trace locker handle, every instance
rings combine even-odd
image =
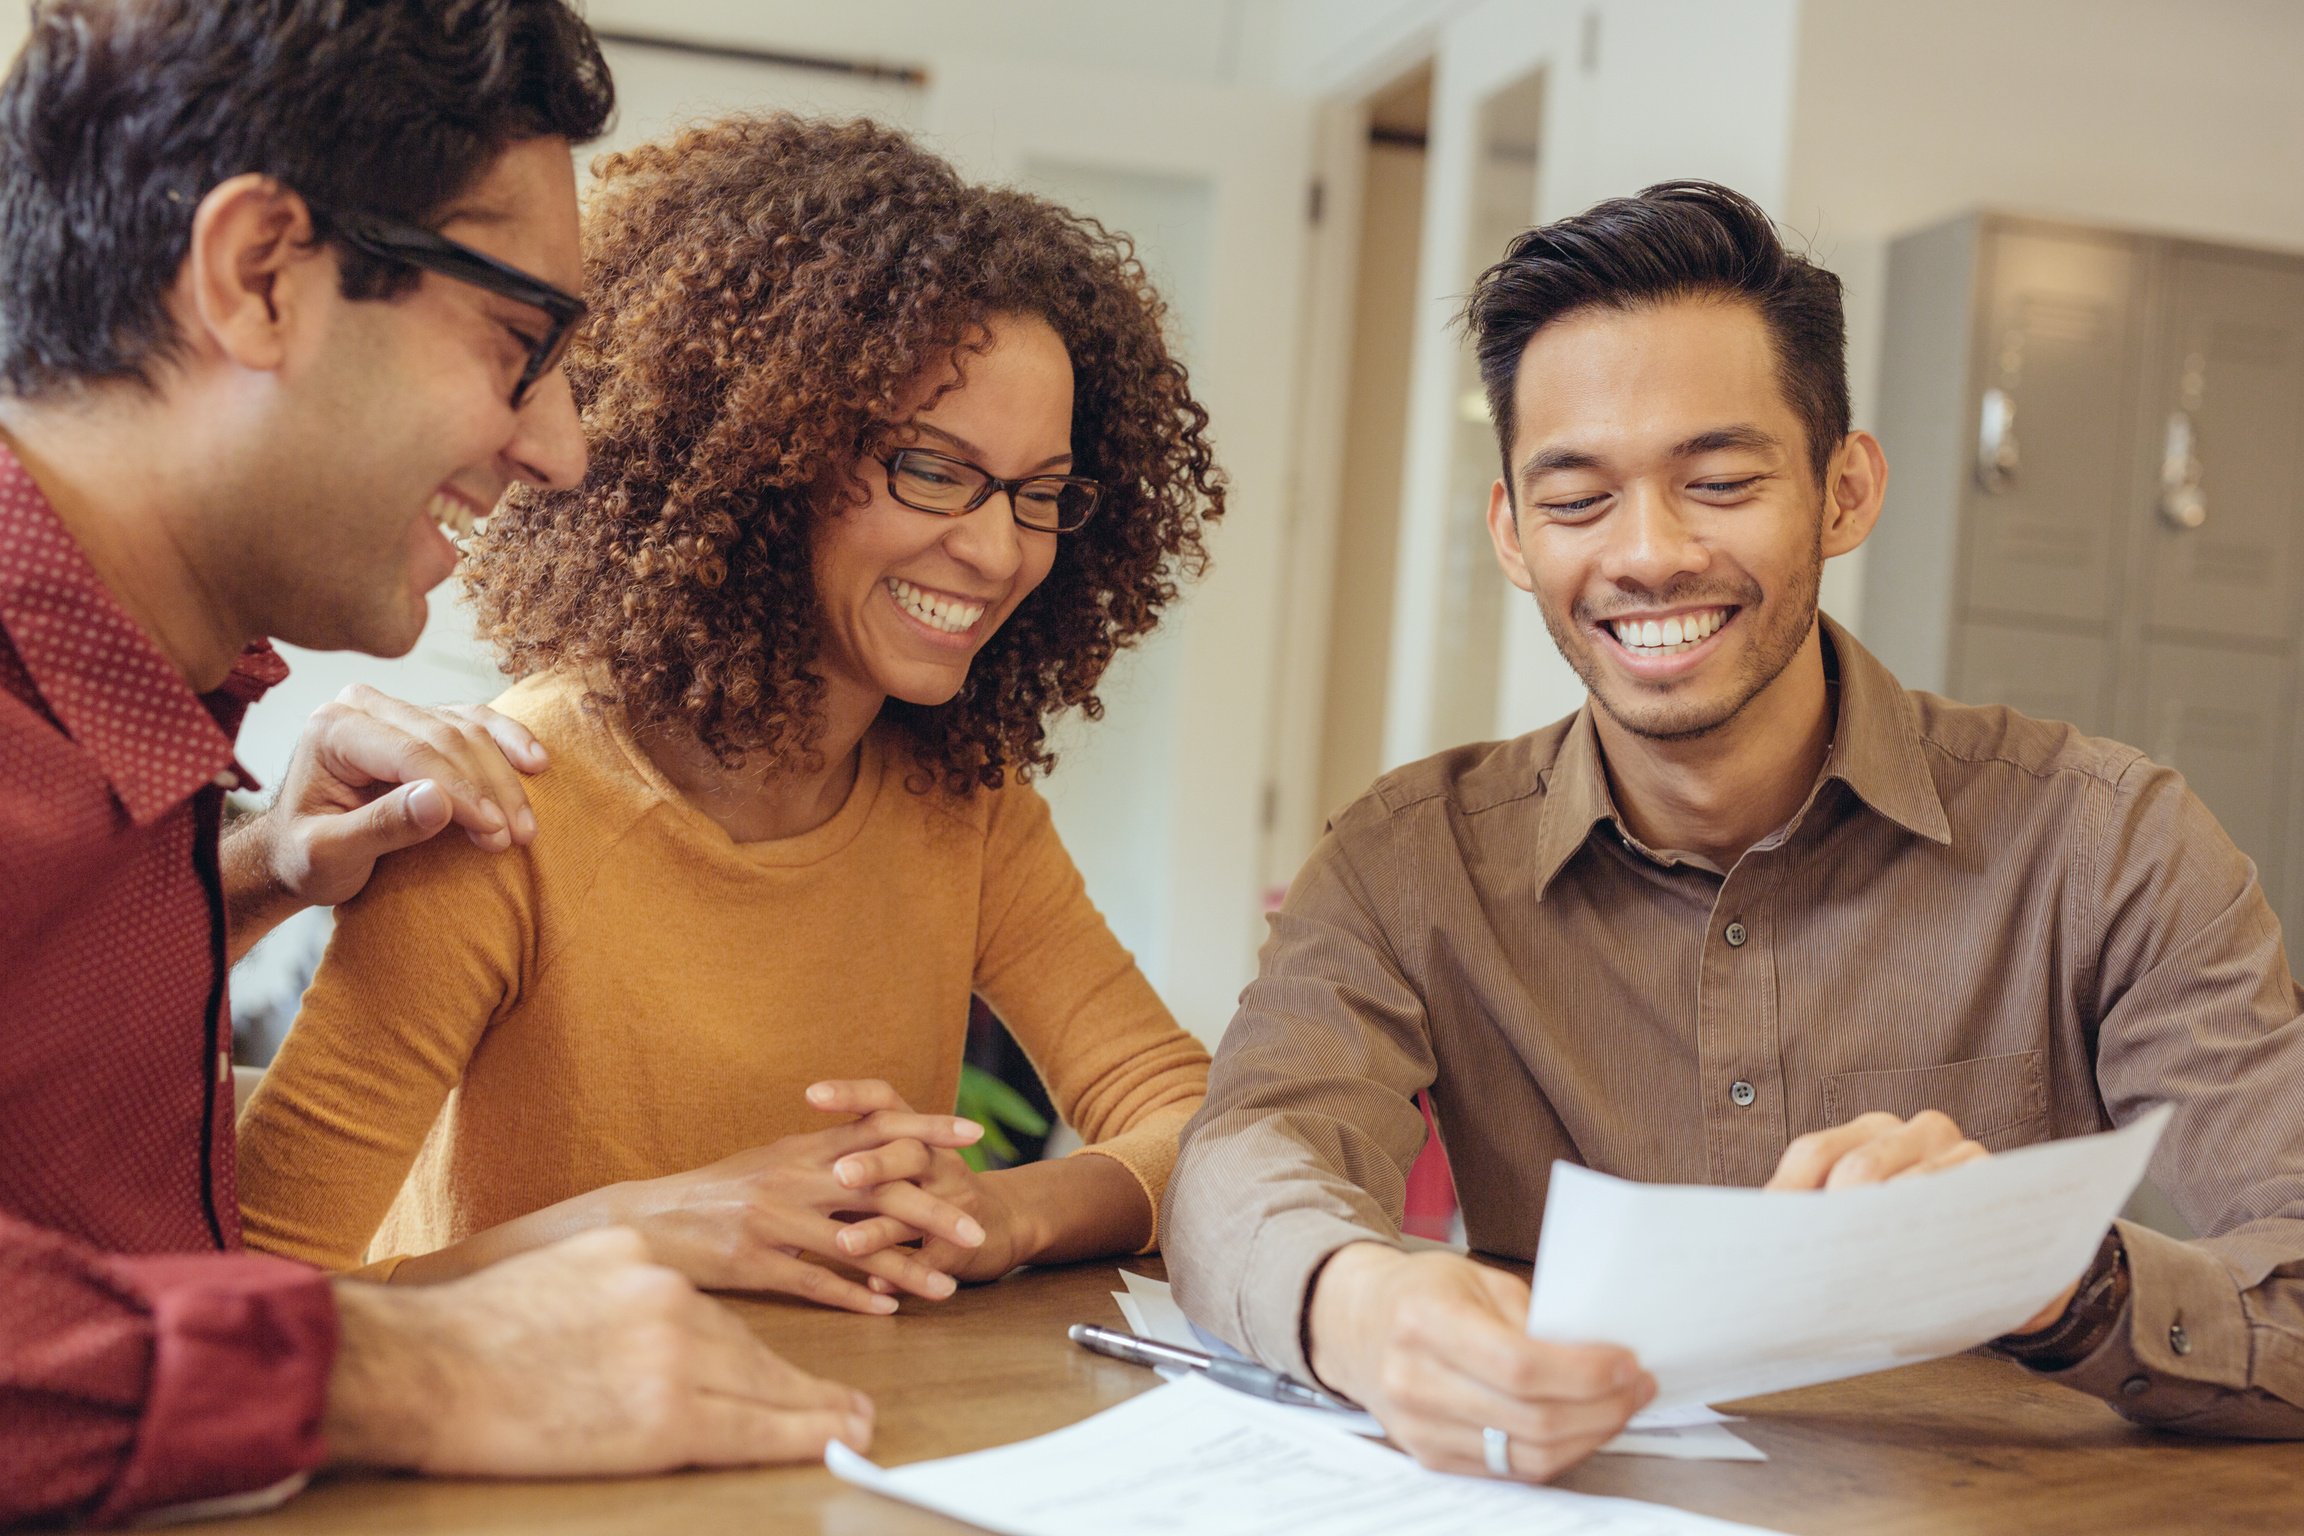
[[[2198,452],[2194,425],[2190,413],[2179,408],[2169,414],[2161,473],[2160,514],[2169,525],[2181,531],[2195,531],[2204,525],[2208,514],[2202,483],[2202,467]]]
[[[1981,399],[1975,472],[1979,487],[1988,494],[2001,495],[2012,487],[2019,464],[2019,449],[2016,435],[2015,400],[2008,390],[1996,386],[1985,389]]]

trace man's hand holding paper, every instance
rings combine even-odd
[[[1669,1351],[1695,1333],[1732,1339],[1741,1329],[1734,1297],[1763,1277],[1668,1261],[1643,1265],[1641,1278],[1621,1274],[1622,1253],[1650,1239],[1671,1245],[1672,1234],[1611,1229],[1581,1204],[1563,1243],[1547,1228],[1551,1312],[1517,1277],[1454,1254],[1404,1254],[1380,1244],[1351,1244],[1328,1261],[1315,1285],[1308,1328],[1312,1364],[1325,1383],[1369,1408],[1397,1443],[1434,1469],[1482,1473],[1484,1430],[1504,1430],[1515,1478],[1548,1481],[1612,1439],[1659,1391],[1634,1349],[1652,1335]],[[1875,1112],[1792,1141],[1765,1190],[1785,1192],[1844,1192],[1948,1171],[1990,1157],[1948,1114],[1926,1110],[1910,1119]],[[1626,1295],[1628,1279],[1642,1278],[1671,1290],[1670,1275],[1727,1297],[1716,1311],[1688,1296],[1673,1304],[1658,1296],[1656,1328],[1579,1328],[1587,1304],[1622,1321],[1627,1311],[1601,1299]],[[2093,1193],[2108,1215],[2133,1184],[2153,1139],[2147,1134],[2127,1157],[2111,1155]],[[1820,1213],[1799,1241],[1856,1283],[1866,1255],[1832,1238],[1832,1216]],[[1903,1346],[1883,1334],[1878,1358],[1815,1376],[1819,1380],[1979,1343],[1988,1331],[1958,1344]],[[2072,1279],[2014,1333],[2029,1333],[2054,1323],[2071,1300],[2081,1269],[2074,1265]],[[2048,1179],[2038,1189],[1977,1191],[1979,1200],[2047,1199]],[[1978,1210],[1974,1220],[1980,1243],[2018,1231]],[[1701,1203],[1714,1191],[1650,1189],[1644,1194]],[[1865,1354],[1844,1339],[1797,1357]],[[1940,1221],[1962,1219],[1958,1199],[1932,1202]],[[1943,1330],[1945,1319],[1915,1317],[1916,1331]],[[1657,1209],[1645,1224],[1653,1229],[1667,1213]],[[1748,1201],[1753,1191],[1718,1191]]]
[[[1828,1381],[1972,1348],[2053,1313],[2139,1179],[2172,1114],[2162,1105],[2117,1131],[2033,1145],[1991,1159],[1967,1156],[1929,1176],[1813,1193],[1627,1183],[1564,1162],[1554,1165],[1527,1322],[1532,1334],[1562,1340],[1606,1340],[1638,1349],[1667,1406],[1724,1401]]]
[[[1628,1350],[1602,1344],[1564,1344],[1530,1337],[1524,1326],[1530,1289],[1519,1277],[1452,1253],[1403,1253],[1383,1244],[1350,1244],[1328,1261],[1315,1287],[1310,1324],[1312,1364],[1324,1383],[1374,1412],[1393,1441],[1433,1469],[1484,1474],[1483,1431],[1493,1426],[1509,1435],[1509,1464],[1516,1480],[1544,1482],[1614,1438],[1655,1395],[1656,1385]]]
[[[1829,1190],[1855,1187],[1947,1169],[1991,1155],[1979,1143],[1966,1137],[1951,1116],[1929,1109],[1906,1120],[1882,1111],[1869,1112],[1843,1124],[1795,1138],[1764,1188],[1772,1190]],[[2082,1276],[2078,1276],[2014,1333],[2029,1334],[2047,1328],[2061,1317],[2075,1295]]]

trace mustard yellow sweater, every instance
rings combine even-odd
[[[805,1106],[804,1087],[825,1078],[883,1078],[924,1112],[954,1106],[971,992],[982,994],[1030,1054],[1060,1111],[1090,1145],[1130,1169],[1157,1210],[1181,1128],[1204,1094],[1208,1057],[1177,1025],[1094,909],[1037,793],[1022,785],[962,798],[908,787],[918,776],[893,731],[868,735],[852,795],[828,824],[792,839],[739,845],[669,784],[617,723],[564,678],[521,682],[496,702],[546,744],[553,766],[527,783],[540,831],[529,849],[487,855],[452,833],[381,863],[365,892],[339,910],[337,929],[296,1024],[240,1124],[239,1192],[248,1243],[333,1269],[431,1249],[599,1186],[696,1168],[751,1146],[838,1122]]]

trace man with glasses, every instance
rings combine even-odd
[[[817,1456],[832,1436],[863,1443],[870,1404],[783,1363],[620,1231],[599,1232],[442,1287],[387,1290],[239,1250],[225,974],[230,958],[297,906],[354,895],[380,855],[455,826],[497,850],[534,834],[513,761],[543,767],[526,733],[485,713],[433,714],[362,692],[315,717],[272,810],[219,837],[240,716],[286,670],[265,640],[397,656],[413,646],[461,534],[512,482],[568,486],[585,470],[578,420],[554,361],[583,304],[571,144],[598,134],[613,100],[592,36],[561,0],[423,0],[354,8],[317,0],[51,0],[0,89],[0,1014],[10,1025],[0,1095],[0,1521],[71,1516],[98,1520],[276,1496],[325,1460],[461,1474],[554,1475]]]

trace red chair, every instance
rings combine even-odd
[[[1410,1169],[1406,1180],[1403,1230],[1409,1234],[1444,1242],[1452,1238],[1458,1202],[1448,1159],[1436,1130],[1428,1095],[1418,1094],[1418,1103],[1427,1124],[1427,1140]]]

